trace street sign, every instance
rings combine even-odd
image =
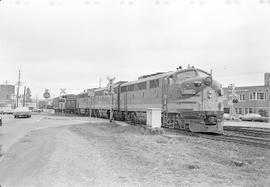
[[[48,89],[45,89],[45,91],[43,95],[44,98],[46,99],[50,98],[50,94]]]

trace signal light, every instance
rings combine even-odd
[[[238,99],[233,99],[232,102],[234,103],[238,103]]]
[[[212,91],[208,91],[208,98],[211,99],[212,97]]]

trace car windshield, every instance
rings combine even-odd
[[[248,116],[255,117],[261,117],[261,115],[260,114],[250,113],[252,114],[248,114]]]
[[[26,111],[30,110],[26,107],[19,107],[14,110],[18,111]]]

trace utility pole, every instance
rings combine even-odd
[[[267,97],[266,95],[267,103],[267,111],[268,119],[268,123],[270,123],[270,111],[269,104],[270,96],[269,89],[265,90],[267,91]]]
[[[24,86],[24,90],[23,99],[23,107],[25,107],[25,106],[26,102],[25,104],[26,100],[26,86]]]
[[[38,107],[38,103],[37,94],[36,96],[36,108],[40,108]]]
[[[19,76],[18,83],[17,92],[16,103],[16,107],[18,107],[19,96],[20,82],[20,69],[19,71]]]

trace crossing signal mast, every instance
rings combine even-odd
[[[59,104],[61,105],[61,112],[63,117],[64,111],[64,106],[66,101],[65,96],[66,98],[65,93],[66,95],[66,89],[62,89],[61,87],[60,92]]]
[[[229,101],[228,103],[230,107],[230,111],[229,113],[230,119],[235,115],[235,111],[234,104],[237,103],[238,103],[238,95],[236,94],[235,85],[236,84],[229,84],[229,86],[228,86],[231,90],[231,94],[228,96],[230,96]]]
[[[107,79],[109,82],[107,85],[107,89],[108,93],[111,97],[111,101],[110,116],[110,122],[112,122],[113,118],[113,106],[114,102],[113,98],[114,92],[114,83],[115,77],[111,78],[107,77]]]

